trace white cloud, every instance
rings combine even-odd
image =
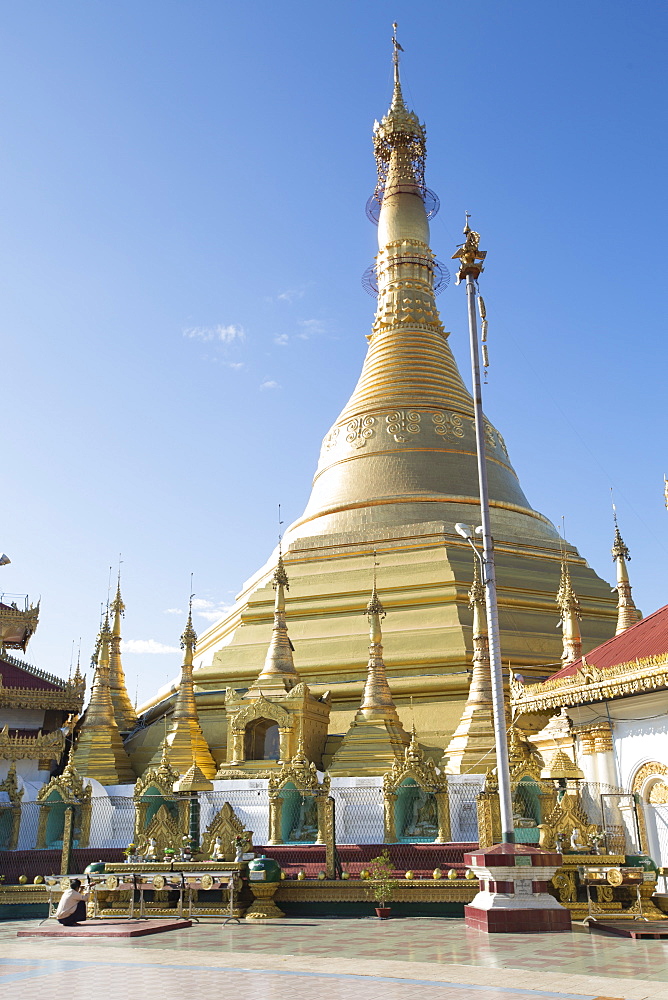
[[[265,379],[260,385],[260,390],[263,391],[276,389],[281,387],[277,381],[270,379]]]
[[[218,620],[234,606],[228,605],[218,602],[218,603],[205,599],[199,598],[195,598],[192,605],[194,613],[199,617],[203,618],[208,621],[214,622]]]
[[[122,649],[123,653],[136,654],[165,654],[178,653],[180,648],[161,643],[153,639],[142,640],[140,639],[130,639],[122,641]]]
[[[234,370],[241,370],[246,367],[245,363],[241,362],[226,362],[228,367]]]
[[[243,327],[237,324],[230,324],[228,325],[217,325],[209,327],[191,327],[183,330],[183,336],[189,339],[195,339],[207,342],[218,342],[229,344],[235,342],[243,342],[246,337],[245,331]]]
[[[299,326],[302,328],[302,332],[298,336],[302,339],[308,339],[312,336],[323,334],[325,331],[325,325],[323,321],[316,319],[307,319],[299,322]]]
[[[287,289],[277,295],[277,301],[284,301],[290,303],[297,299],[302,298],[305,293],[305,288],[301,288],[297,289]]]
[[[170,608],[163,611],[164,614],[181,615],[185,613],[182,609],[176,608]]]
[[[274,343],[280,346],[286,346],[289,341],[289,336],[286,334],[281,334],[274,338]]]

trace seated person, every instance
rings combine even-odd
[[[73,878],[70,882],[70,888],[64,891],[61,897],[55,916],[59,923],[64,926],[78,926],[80,921],[85,921],[86,917],[86,908],[87,894],[83,894],[79,891],[81,887],[81,881]]]

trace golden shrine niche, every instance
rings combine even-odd
[[[71,752],[66,766],[61,775],[53,778],[39,790],[36,801],[40,804],[36,848],[60,848],[63,844],[63,836],[66,826],[66,815],[69,809],[72,814],[72,847],[87,848],[90,834],[91,812],[91,785],[86,784],[74,766]]]
[[[15,850],[17,846],[21,820],[21,803],[25,789],[19,788],[16,773],[16,762],[12,761],[6,778],[0,784],[0,835],[0,850]]]
[[[225,802],[213,819],[202,836],[201,850],[203,854],[211,858],[216,853],[215,860],[226,861],[231,861],[235,860],[237,848],[237,838],[241,838],[247,846],[246,850],[251,850],[253,832],[245,830],[242,822],[237,816],[229,802]]]
[[[317,699],[303,682],[299,682],[287,692],[267,697],[259,689],[242,692],[228,687],[226,694],[225,707],[228,720],[228,737],[226,761],[216,774],[216,778],[233,778],[242,776],[268,778],[284,763],[289,763],[297,752],[298,735],[302,738],[308,758],[320,762],[327,737],[330,706],[329,693]]]
[[[137,855],[146,856],[156,851],[162,854],[166,848],[176,848],[181,846],[182,837],[188,833],[188,802],[172,790],[180,775],[170,766],[165,748],[163,748],[161,763],[157,768],[150,768],[137,780],[134,791],[135,813],[135,824],[134,839]]]
[[[327,804],[330,788],[330,776],[325,775],[321,784],[314,763],[307,760],[300,740],[298,752],[290,762],[283,762],[280,770],[270,775],[268,784],[269,804],[269,843],[273,845],[288,843],[309,843],[322,844],[326,842],[327,824]]]
[[[405,750],[403,760],[397,759],[383,778],[384,806],[384,843],[395,843],[399,841],[446,843],[450,841],[450,818],[447,775],[438,773],[432,760],[425,759],[413,728],[411,742]]]
[[[543,780],[541,776],[543,761],[539,752],[531,746],[521,730],[514,726],[509,726],[508,733],[509,766],[514,820],[517,838],[521,842],[538,844],[539,835],[538,828],[552,808],[556,799],[556,792],[552,784]],[[494,771],[488,771],[483,790],[477,797],[478,830],[480,847],[489,847],[501,840],[501,828],[497,778]]]

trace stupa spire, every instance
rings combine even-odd
[[[401,724],[388,682],[383,653],[381,622],[386,614],[377,592],[376,579],[376,555],[374,551],[374,564],[372,593],[366,609],[369,625],[370,638],[367,676],[360,707],[349,729],[335,753],[328,769],[331,775],[364,774],[382,774],[397,760],[403,759],[406,746],[411,742]]]
[[[494,726],[493,718],[489,646],[486,612],[485,592],[482,584],[478,557],[473,558],[473,579],[469,594],[469,606],[473,611],[472,632],[472,644],[473,648],[471,682],[467,699],[460,721],[445,752],[440,766],[448,773],[485,773],[494,766],[495,756]]]
[[[566,559],[562,557],[560,583],[557,595],[557,603],[561,612],[560,626],[562,630],[562,638],[563,648],[561,660],[564,666],[576,660],[581,656],[582,646],[579,622],[581,615],[579,603],[573,588]]]
[[[386,669],[383,657],[382,632],[381,623],[386,614],[377,592],[376,582],[374,578],[371,596],[366,608],[369,625],[370,640],[366,682],[358,715],[370,720],[379,717],[392,719],[398,722],[398,716],[387,678]]]
[[[111,635],[108,611],[104,618],[96,646],[96,666],[94,680],[89,704],[84,715],[72,758],[75,767],[83,776],[96,779],[103,785],[116,785],[134,782],[135,776],[115,719],[109,681],[109,656]]]
[[[293,646],[288,634],[285,610],[285,591],[289,589],[289,582],[283,559],[281,546],[279,542],[278,562],[272,579],[272,584],[275,591],[273,630],[264,665],[251,689],[259,688],[266,694],[289,691],[300,679],[293,660]]]
[[[632,590],[629,579],[627,563],[630,559],[630,553],[620,534],[615,507],[613,503],[613,514],[615,529],[613,546],[611,552],[613,560],[616,564],[616,589],[618,597],[618,615],[615,635],[619,634],[638,622],[641,616],[633,601]]]
[[[346,531],[361,524],[360,511],[373,505],[376,519],[389,526],[445,519],[453,525],[458,518],[452,507],[463,497],[475,499],[478,492],[472,398],[457,369],[435,301],[435,287],[447,281],[447,272],[438,264],[430,247],[429,219],[438,201],[425,185],[426,131],[417,114],[405,106],[399,73],[400,46],[393,30],[394,85],[391,105],[383,118],[373,124],[373,144],[378,178],[368,213],[378,222],[378,251],[374,271],[377,288],[377,308],[369,340],[369,347],[357,387],[324,440],[309,502],[303,516],[287,531],[286,540],[291,544],[297,538]],[[496,509],[506,508],[506,521],[537,519],[528,531],[546,534],[556,543],[556,531],[527,504],[499,434],[487,423],[487,443],[491,500]]]
[[[125,677],[122,664],[121,651],[122,635],[121,622],[125,609],[121,594],[120,573],[119,569],[116,594],[110,608],[113,614],[113,623],[109,646],[110,646],[109,660],[110,666],[109,681],[111,697],[116,722],[120,731],[124,733],[131,731],[137,724],[138,719],[127,690]]]
[[[192,624],[192,596],[191,594],[187,622],[179,644],[184,651],[180,682],[172,718],[172,724],[163,742],[152,758],[150,766],[159,766],[164,750],[168,747],[170,763],[175,770],[183,775],[195,764],[208,779],[214,778],[217,769],[200,725],[194,690],[193,663],[197,640],[197,635]]]

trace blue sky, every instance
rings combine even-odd
[[[0,328],[2,335],[3,512],[0,542],[13,564],[0,569],[0,589],[42,597],[41,625],[28,650],[31,662],[66,675],[74,639],[87,665],[110,572],[122,552],[127,639],[175,650],[157,654],[125,652],[130,695],[147,696],[178,671],[177,646],[193,572],[200,632],[265,560],[275,544],[279,501],[287,524],[304,509],[321,440],[352,390],[362,361],[374,307],[359,280],[375,253],[376,231],[363,212],[375,182],[370,130],[391,96],[391,21],[399,21],[405,96],[428,126],[427,183],[442,199],[432,230],[432,249],[446,261],[459,241],[465,209],[471,212],[489,259],[482,283],[490,321],[490,375],[485,408],[504,438],[531,504],[555,522],[566,516],[566,534],[599,573],[612,581],[610,486],[615,495],[637,601],[646,613],[665,603],[668,518],[661,495],[665,455],[666,89],[664,69],[668,13],[665,3],[481,1],[475,4],[361,0],[334,4],[149,0],[30,2],[0,5]],[[468,382],[465,293],[451,285],[438,301],[455,353]]]

